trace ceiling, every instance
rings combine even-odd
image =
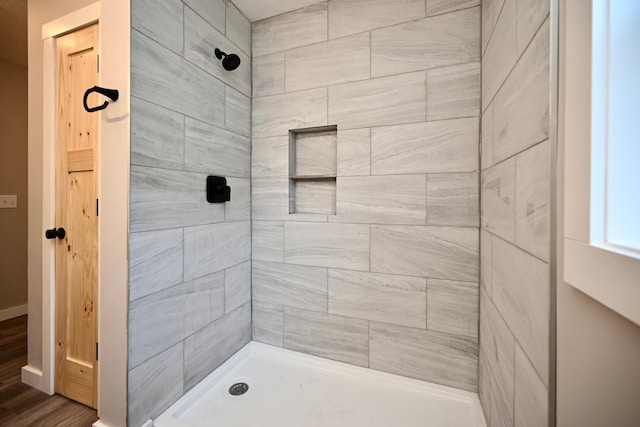
[[[15,63],[23,66],[27,66],[27,0],[0,0],[0,59]]]
[[[253,22],[270,17],[295,10],[312,4],[318,3],[321,0],[238,0],[232,0],[235,5]]]

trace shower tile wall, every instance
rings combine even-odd
[[[550,216],[550,145],[549,141],[550,47],[549,0],[492,0],[483,2],[482,21],[482,188],[480,362],[480,397],[489,426],[549,426],[548,407],[549,392],[550,284],[549,280]]]
[[[253,338],[258,341],[362,366],[477,391],[479,276],[479,217],[478,213],[480,94],[480,1],[368,0],[332,0],[253,23],[252,230]],[[336,215],[289,214],[288,133],[290,129],[337,124],[337,156]]]
[[[129,318],[129,425],[136,427],[160,413],[251,339],[251,233],[250,216],[251,24],[232,3],[220,0],[132,0],[131,85],[130,299]],[[225,204],[208,204],[205,195],[206,178],[209,174],[226,176],[232,189],[232,201]],[[212,52],[216,47],[239,55],[243,62],[235,72],[224,71]]]

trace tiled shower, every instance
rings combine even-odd
[[[537,0],[391,0],[331,0],[252,23],[230,2],[224,0],[132,0],[129,372],[129,425],[137,426],[158,415],[250,340],[479,393],[489,425],[548,425],[550,293],[549,284],[549,2]],[[230,203],[209,205],[204,196],[207,175],[226,176],[232,191]],[[240,68],[226,72],[212,53],[215,47],[240,55]]]

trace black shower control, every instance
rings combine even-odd
[[[214,176],[207,176],[206,193],[208,203],[223,203],[231,200],[230,199],[231,190],[227,183],[226,178],[222,177]]]

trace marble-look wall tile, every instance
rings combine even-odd
[[[346,129],[417,122],[425,120],[426,100],[425,72],[417,72],[413,73],[386,77],[358,82],[341,84],[329,87],[329,123],[337,124],[339,129]]]
[[[131,233],[129,239],[130,256],[129,265],[129,301],[133,301],[144,296],[152,294],[182,282],[183,278],[183,229],[172,229],[168,230],[139,233]]]
[[[471,63],[440,68],[427,71],[427,121],[467,117],[478,117],[480,113],[480,62]]]
[[[255,98],[253,100],[252,114],[253,118],[252,125],[253,138],[273,136],[287,136],[289,130],[327,125],[327,88],[319,88],[299,92]]]
[[[241,92],[247,96],[251,96],[251,58],[232,43],[220,32],[210,25],[201,17],[187,7],[184,13],[185,29],[184,58]],[[240,66],[235,70],[231,72],[224,69],[221,61],[217,59],[213,53],[214,46],[227,53],[236,53],[241,61]]]
[[[480,29],[480,7],[468,9],[414,21],[372,31],[371,36],[371,71],[372,77],[384,76],[476,61],[480,59],[479,41],[478,36]]]
[[[134,29],[131,33],[131,95],[200,120],[219,126],[224,126],[225,104],[224,100],[225,94],[224,84],[209,74],[188,62],[184,61],[182,57],[163,47]]]
[[[362,33],[351,36],[286,51],[286,91],[288,92],[332,85],[352,81],[370,79],[370,38],[368,33]]]
[[[224,312],[228,314],[246,303],[251,301],[251,262],[247,261],[224,271],[224,301],[225,305]]]
[[[227,180],[227,185],[231,187],[231,200],[224,204],[225,214],[225,221],[235,221],[250,220],[250,212],[251,196],[250,179],[236,178],[229,177]]]
[[[483,229],[481,232],[480,256],[481,254],[481,271],[480,282],[484,291],[485,291],[490,298],[491,296],[492,272],[492,242],[493,238],[492,235]]]
[[[300,134],[296,135],[295,142],[295,170],[294,175],[336,175],[337,153],[337,136],[336,132],[331,132],[319,133]]]
[[[549,341],[550,297],[549,266],[531,255],[510,244],[498,239],[493,240],[493,271],[492,298],[495,305],[502,315],[544,382],[548,383],[549,373]]]
[[[205,20],[219,31],[223,33],[225,32],[225,20],[226,0],[183,0],[186,5],[192,9]]]
[[[478,338],[479,302],[479,289],[477,283],[449,281],[434,279],[427,279],[427,329],[434,331],[444,332],[474,338]]]
[[[395,0],[393,4],[393,11],[391,12],[388,0],[330,0],[329,5],[329,38],[332,39],[371,30],[382,27],[423,18],[425,14],[425,2],[421,0]]]
[[[323,268],[254,261],[252,273],[253,300],[280,306],[288,306],[323,312],[327,312],[327,270]]]
[[[149,359],[184,339],[185,333],[184,321],[186,309],[185,305],[186,295],[184,285],[179,285],[136,300],[130,303],[128,331],[129,341],[129,357],[128,361],[130,369],[134,368]],[[163,327],[154,327],[161,324]]]
[[[285,307],[284,312],[284,347],[288,349],[366,367],[368,363],[369,344],[368,339],[368,322],[363,320],[355,319],[323,313]]]
[[[519,55],[526,49],[529,43],[540,27],[542,23],[549,14],[550,10],[550,2],[535,0],[517,0],[517,43]]]
[[[288,136],[278,136],[280,137],[260,138],[253,138],[251,158],[252,166],[252,178],[281,178],[288,177],[289,173],[289,140]]]
[[[181,19],[183,11],[183,2],[179,0],[137,0],[131,3],[131,26],[167,48],[178,54],[182,54],[183,44],[183,20]],[[175,18],[180,16],[180,20]]]
[[[288,218],[289,210],[289,181],[286,177],[282,179],[256,179],[252,180],[252,220],[284,220]]]
[[[280,347],[283,347],[284,319],[284,311],[283,307],[269,304],[254,300],[252,306],[253,310],[252,315],[253,339],[255,341]]]
[[[278,52],[272,54],[253,58],[253,98],[269,95],[280,94],[284,92],[285,68],[285,52]]]
[[[250,142],[248,138],[188,117],[185,120],[185,169],[195,171],[218,175],[248,178],[250,174]]]
[[[549,47],[550,27],[548,20],[542,26],[526,51],[523,55],[496,97],[494,103],[494,114],[493,157],[494,162],[499,161],[523,150],[534,144],[549,138],[549,122],[550,62]]]
[[[332,215],[336,213],[336,185],[334,180],[304,180],[300,181],[294,181],[293,190],[295,200],[294,205],[294,212],[300,214],[323,214]]]
[[[478,231],[472,228],[408,226],[391,226],[371,225],[371,271],[395,274],[474,282],[478,282]]]
[[[251,99],[229,86],[226,86],[226,104],[225,125],[226,129],[250,138],[251,135]]]
[[[225,295],[224,272],[218,272],[193,280],[184,284],[186,294],[184,315],[185,337],[194,333],[225,314]]]
[[[251,304],[247,303],[236,310],[213,322],[184,341],[184,387],[186,392],[198,383],[251,340]]]
[[[493,165],[493,117],[494,105],[492,102],[482,115],[481,126],[481,169],[483,170]]]
[[[480,347],[479,356],[478,385],[478,393],[481,405],[483,409],[485,419],[488,427],[491,427],[490,411],[491,407],[491,372],[484,351]]]
[[[472,118],[461,119],[376,128],[372,128],[371,155],[371,173],[377,175],[423,173],[454,172],[469,172],[477,170],[478,164],[478,138],[479,126],[478,119]]]
[[[189,280],[234,266],[250,259],[251,246],[250,239],[251,233],[249,220],[184,228],[184,258],[185,280]]]
[[[434,225],[465,226],[479,227],[479,207],[478,196],[479,188],[478,174],[474,173],[450,174],[435,174],[427,175],[427,225]]]
[[[328,287],[329,291],[329,313],[351,317],[419,328],[426,328],[426,280],[422,278],[389,275],[341,270],[330,270]]]
[[[371,322],[369,327],[370,345],[370,367],[374,369],[472,391],[477,391],[477,379],[478,345],[475,339],[418,329],[409,328]]]
[[[337,172],[338,176],[353,176],[370,175],[371,130],[366,128],[365,129],[341,130],[337,133]]]
[[[487,107],[492,100],[510,72],[517,60],[516,22],[516,0],[506,0],[497,22],[491,39],[488,44],[482,59],[482,111]]]
[[[369,225],[347,224],[312,223],[287,222],[285,226],[285,262],[295,264],[347,269],[356,270],[369,270]]]
[[[226,35],[228,39],[243,50],[246,54],[251,55],[251,37],[252,27],[251,23],[231,1],[228,0],[226,10]]]
[[[491,427],[515,427],[512,418],[512,414],[510,413],[508,408],[513,404],[505,400],[501,394],[499,389],[494,385],[492,385],[491,392]]]
[[[284,262],[284,222],[262,221],[253,221],[252,223],[252,259],[258,261]]]
[[[482,227],[491,232],[509,241],[514,241],[515,237],[515,161],[516,159],[512,158],[489,168],[483,172],[482,183]]]
[[[492,381],[493,386],[499,389],[502,396],[510,403],[506,408],[510,418],[513,418],[513,406],[512,404],[514,397],[515,348],[516,344],[515,339],[502,317],[486,294],[481,292],[480,311],[480,344],[495,377]]]
[[[483,0],[481,10],[482,8],[481,26],[482,52],[484,53],[488,44],[490,37],[494,30],[498,18],[502,9],[505,0]]]
[[[548,406],[548,390],[529,361],[526,355],[520,346],[516,346],[515,373],[515,381],[516,385],[515,394],[515,425],[526,427],[544,427],[549,425],[548,419],[549,415]]]
[[[431,16],[468,8],[479,5],[481,0],[427,0],[427,16]]]
[[[516,224],[515,241],[518,246],[544,260],[549,260],[550,242],[550,164],[550,145],[548,140],[522,153],[516,157]]]
[[[295,11],[259,21],[253,23],[253,53],[256,57],[290,49],[318,42],[327,40],[327,2],[321,2]]]
[[[131,426],[142,426],[149,419],[161,413],[183,395],[183,343],[180,342],[130,371],[128,377],[128,421]]]
[[[138,165],[174,169],[182,169],[184,164],[184,116],[140,99],[131,96],[131,165]]]
[[[337,179],[337,217],[330,219],[342,222],[388,224],[405,224],[426,225],[426,183],[423,175],[390,175],[388,176],[349,177],[341,177]]]
[[[222,222],[224,218],[224,206],[206,203],[206,175],[188,172],[136,166],[131,166],[130,211],[130,228],[132,232],[172,228],[218,222]]]

